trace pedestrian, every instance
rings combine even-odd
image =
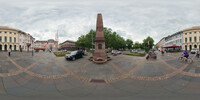
[[[161,52],[164,57],[164,49],[162,49]]]
[[[11,49],[9,47],[8,53],[10,57],[11,54]]]
[[[199,58],[199,52],[197,48],[196,53],[196,57]]]

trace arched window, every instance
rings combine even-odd
[[[102,49],[102,44],[98,44],[98,49]]]

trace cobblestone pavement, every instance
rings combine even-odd
[[[11,57],[8,57],[6,52],[0,52],[0,96],[1,100],[14,99],[25,100],[44,99],[74,99],[109,99],[107,100],[115,99],[119,99],[128,100],[133,98],[142,99],[152,99],[154,100],[158,97],[163,97],[159,99],[167,99],[167,97],[173,99],[189,99],[187,98],[197,99],[199,98],[200,90],[200,59],[195,58],[193,54],[189,56],[193,59],[193,63],[189,64],[185,62],[178,61],[178,57],[182,54],[178,53],[170,53],[163,55],[162,57],[158,51],[158,59],[156,60],[152,59],[146,60],[145,57],[138,57],[122,55],[114,56],[110,55],[113,59],[105,64],[99,65],[89,61],[88,58],[92,55],[88,56],[83,56],[85,57],[81,59],[77,59],[76,61],[67,61],[62,57],[56,57],[51,53],[35,53],[33,57],[31,53],[23,52],[12,52]]]

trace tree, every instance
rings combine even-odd
[[[131,49],[133,44],[133,41],[129,39],[127,39],[126,42],[126,47],[129,49]]]
[[[106,48],[120,49],[121,48],[125,49],[126,45],[126,42],[123,37],[119,36],[116,32],[112,32],[112,30],[113,29],[104,27],[104,35],[106,42]],[[88,34],[80,36],[76,42],[75,45],[79,47],[86,48],[92,48],[92,35],[93,37],[93,42],[94,40],[96,35],[96,31],[91,29]]]
[[[134,49],[140,49],[138,48],[142,49],[142,44],[137,41],[136,41],[133,46]]]
[[[152,39],[149,35],[147,38],[143,40],[143,46],[145,50],[146,51],[150,51],[148,50],[152,49],[153,45],[154,47],[154,42],[153,37]]]
[[[93,41],[95,39],[96,31],[95,31],[91,29],[88,34],[85,35],[81,35],[75,43],[76,46],[84,48],[92,48],[92,35],[93,37]]]

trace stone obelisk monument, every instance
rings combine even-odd
[[[104,34],[103,23],[102,14],[99,13],[97,16],[96,31],[96,37],[94,41],[95,43],[95,50],[93,54],[93,60],[98,61],[98,60],[102,60],[107,61],[107,57],[108,58],[106,51],[105,53],[105,45],[106,39],[105,41]]]

